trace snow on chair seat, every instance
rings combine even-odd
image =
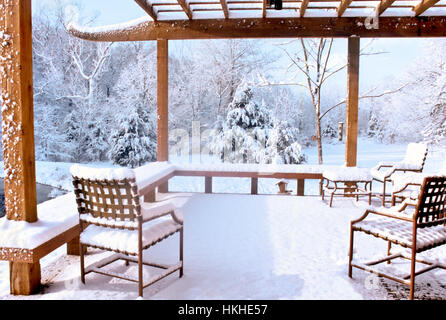
[[[416,199],[419,194],[421,186],[425,177],[429,176],[433,176],[432,174],[419,172],[408,172],[410,173],[398,174],[394,174],[391,176],[392,184],[392,205],[395,205],[396,199],[403,199],[407,198]],[[446,160],[442,167],[436,174],[440,176],[446,175]]]
[[[110,228],[106,228],[95,225],[90,225],[81,233],[80,240],[84,245],[87,245],[93,247],[102,248],[130,255],[138,255],[138,231],[134,230]],[[172,235],[181,229],[183,226],[172,220],[168,220],[155,224],[144,224],[142,230],[142,243],[143,249],[147,248]]]
[[[427,145],[422,143],[409,143],[406,152],[405,156],[403,160],[399,162],[389,163],[381,162],[376,166],[371,169],[371,173],[373,177],[373,180],[383,183],[382,198],[382,206],[384,206],[386,201],[386,183],[390,181],[392,175],[396,172],[408,172],[406,171],[420,172],[423,170],[426,157],[428,152]]]
[[[76,165],[71,169],[76,200],[78,208],[81,233],[80,234],[81,281],[85,284],[85,275],[92,272],[137,282],[139,296],[143,296],[143,288],[179,270],[181,278],[183,272],[183,221],[180,214],[175,215],[176,210],[173,204],[166,201],[159,203],[141,205],[136,176],[134,170],[122,168],[98,169],[97,173],[94,169]],[[143,251],[164,239],[176,233],[180,232],[179,242],[180,252],[179,262],[171,266],[149,263],[143,260]],[[104,267],[119,259],[138,263],[138,279],[131,279],[122,274],[118,274],[103,270]],[[87,268],[84,267],[84,247],[93,247],[108,251],[115,251],[114,255],[91,265]],[[143,280],[143,265],[150,265],[164,270],[161,274],[151,278],[147,284]],[[130,257],[136,254],[137,258]]]
[[[384,217],[378,217],[364,220],[354,225],[358,231],[362,231],[395,243],[407,248],[411,248],[413,240],[413,223],[405,221]],[[425,249],[441,245],[446,243],[446,229],[444,225],[440,225],[429,228],[420,228],[417,233],[416,246],[418,251],[424,251]]]

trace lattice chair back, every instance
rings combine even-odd
[[[409,143],[406,152],[403,162],[409,165],[415,167],[411,169],[417,169],[421,170],[423,169],[427,154],[428,150],[426,144],[420,143]]]
[[[117,169],[110,169],[83,167],[75,165],[70,170],[73,177],[73,184],[78,206],[79,214],[89,214],[96,218],[112,219],[116,221],[133,222],[141,213],[138,191],[134,174],[132,170],[123,168]]]
[[[418,201],[416,217],[418,227],[429,227],[446,223],[446,176],[430,176],[432,177],[425,177],[421,190]]]

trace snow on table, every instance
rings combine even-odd
[[[372,176],[369,169],[365,168],[351,167],[337,167],[335,170],[331,169],[323,171],[323,177],[329,180],[334,181],[341,181],[362,182],[368,182],[372,180]]]
[[[33,249],[62,233],[76,226],[79,222],[77,206],[74,193],[73,192],[42,203],[37,206],[38,217],[38,221],[31,223],[23,221],[18,221],[8,220],[6,217],[0,218],[0,247],[9,248]]]

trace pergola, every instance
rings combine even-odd
[[[262,38],[325,37],[348,38],[348,76],[346,116],[346,145],[345,160],[347,166],[356,166],[357,140],[359,62],[360,38],[403,37],[446,37],[446,0],[383,0],[377,1],[353,0],[280,0],[271,5],[270,0],[133,0],[147,13],[145,17],[126,23],[105,27],[90,28],[70,24],[69,31],[76,37],[94,41],[157,41],[158,161],[168,161],[168,40],[189,39]],[[5,175],[5,197],[8,220],[32,222],[39,220],[37,215],[34,138],[31,0],[1,0],[0,5],[2,13],[0,18],[2,111],[3,147]],[[34,291],[40,282],[40,261],[30,263],[11,261],[10,265],[11,279],[11,292],[15,294],[28,294]],[[66,239],[72,240],[67,234]]]

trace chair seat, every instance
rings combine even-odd
[[[386,168],[381,170],[375,169],[377,168],[373,168],[370,170],[371,176],[372,174],[373,179],[383,182],[384,182],[384,180],[390,177],[393,172],[394,171],[389,168]]]
[[[90,225],[80,234],[80,242],[83,244],[133,255],[138,254],[138,230],[129,230],[110,228],[94,225]],[[156,243],[180,230],[182,226],[171,219],[169,219],[164,221],[156,223],[150,222],[143,224],[142,236],[143,248],[147,248]]]
[[[412,245],[413,223],[392,218],[382,217],[372,217],[365,220],[358,222],[353,225],[354,229],[365,232],[386,240],[396,243],[405,247],[411,247]],[[416,247],[418,252],[423,250],[441,245],[446,243],[446,227],[443,225],[440,225],[427,228],[417,228],[417,242]]]

